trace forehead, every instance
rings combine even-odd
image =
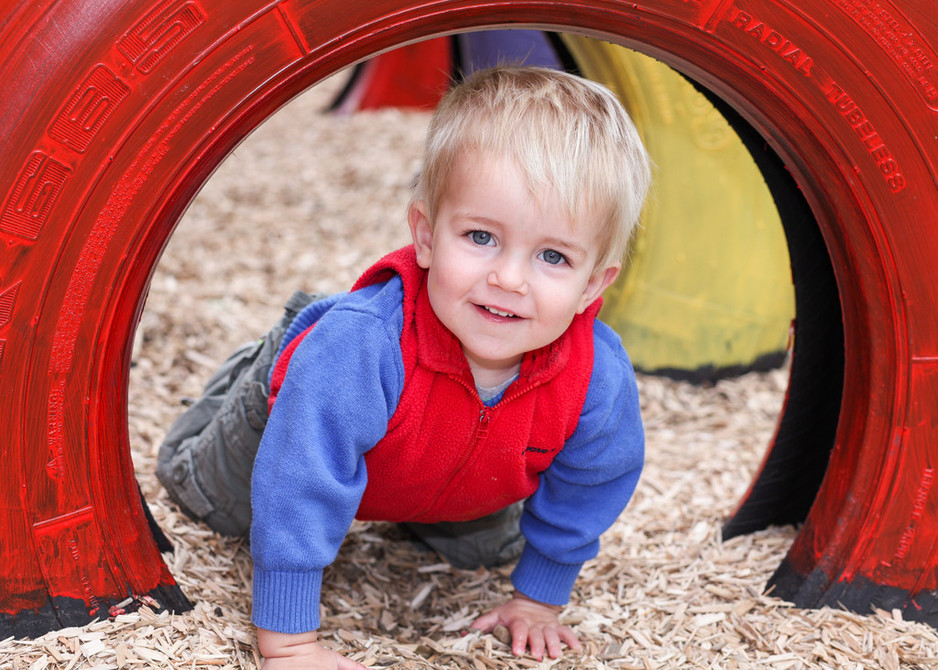
[[[445,184],[440,191],[440,200],[460,201],[464,205],[473,204],[474,208],[483,209],[492,206],[509,203],[526,210],[534,210],[543,215],[567,220],[573,229],[583,228],[590,229],[600,220],[586,203],[586,198],[579,197],[574,207],[567,204],[557,188],[549,180],[547,175],[524,169],[515,158],[490,151],[474,149],[460,152],[454,159]]]

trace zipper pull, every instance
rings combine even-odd
[[[487,434],[490,417],[490,412],[488,407],[483,406],[480,410],[479,417],[479,425],[477,431],[477,438],[484,438]]]

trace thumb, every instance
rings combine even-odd
[[[492,611],[477,618],[470,627],[473,629],[488,633],[492,631],[497,626],[500,621],[499,613]]]

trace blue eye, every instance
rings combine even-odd
[[[562,253],[549,249],[540,253],[541,258],[547,263],[553,265],[557,265],[566,262],[566,259]]]
[[[490,245],[492,242],[492,238],[491,234],[485,231],[471,231],[468,235],[471,240],[476,244],[483,246]]]

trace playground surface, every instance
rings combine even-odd
[[[647,467],[633,502],[605,537],[600,556],[585,567],[563,619],[582,636],[585,653],[542,663],[512,657],[498,635],[465,634],[472,619],[508,593],[507,570],[457,571],[415,548],[392,525],[356,523],[338,559],[325,576],[323,641],[371,667],[484,669],[489,668],[938,668],[938,636],[933,628],[881,612],[866,616],[838,610],[799,610],[761,593],[796,532],[780,527],[722,542],[719,528],[747,487],[773,432],[787,382],[784,369],[699,387],[648,376],[638,377],[647,435]],[[157,269],[136,337],[128,405],[130,438],[138,479],[155,518],[176,548],[165,561],[195,610],[178,616],[145,609],[81,628],[54,631],[37,640],[0,640],[0,669],[156,667],[253,668],[258,662],[249,620],[251,560],[244,542],[219,537],[177,512],[154,476],[156,453],[164,431],[181,410],[180,399],[197,395],[216,364],[236,345],[263,332],[278,317],[281,302],[294,290],[341,291],[380,254],[408,241],[403,214],[409,185],[417,169],[426,115],[392,110],[338,118],[319,113],[341,86],[341,75],[300,97],[249,138],[213,176],[180,224]]]

